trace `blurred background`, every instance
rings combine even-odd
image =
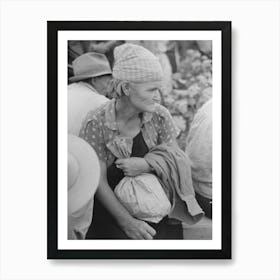
[[[186,142],[186,138],[195,113],[204,103],[212,97],[212,41],[203,40],[201,41],[194,41],[190,40],[186,41],[153,41],[149,40],[129,41],[78,41],[68,41],[68,78],[73,77],[72,61],[83,53],[90,52],[99,52],[105,54],[109,61],[112,68],[114,62],[113,53],[115,47],[124,43],[132,43],[140,45],[148,49],[157,56],[162,66],[164,77],[163,88],[160,94],[160,103],[169,110],[176,124],[180,131],[177,141],[181,149],[185,150]]]

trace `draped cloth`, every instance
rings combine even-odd
[[[204,213],[195,198],[195,193],[193,188],[191,172],[191,164],[189,158],[183,151],[176,147],[164,144],[162,144],[153,148],[146,154],[144,158],[155,173],[162,182],[167,191],[171,192],[172,201],[172,207],[168,218],[173,218],[191,225],[196,223],[201,220],[204,215]]]

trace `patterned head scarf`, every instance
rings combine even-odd
[[[161,81],[163,78],[163,74],[161,66],[159,60],[148,50],[143,47],[136,45],[127,43],[122,45],[115,48],[114,53],[115,62],[113,68],[113,76],[115,79],[134,82],[138,83],[147,82]]]

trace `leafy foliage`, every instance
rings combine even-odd
[[[161,91],[161,102],[170,112],[177,126],[181,132],[177,139],[180,147],[184,150],[186,145],[186,138],[193,118],[198,109],[208,100],[212,97],[212,45],[211,41],[204,40],[202,41],[136,41],[140,44],[152,51],[160,60],[166,76],[165,90]],[[68,71],[69,77],[73,75],[73,70],[70,65],[75,58],[83,53],[93,51],[105,53],[111,65],[113,64],[113,50],[117,45],[125,43],[123,41],[69,41],[68,46]],[[165,43],[172,48],[178,46],[176,54],[178,58],[177,65],[177,72],[172,74],[171,65],[166,54],[167,48],[162,48]],[[174,67],[174,60],[172,64]]]
[[[212,58],[202,53],[197,49],[187,49],[185,58],[179,63],[178,72],[173,74],[172,80],[173,86],[173,90],[166,96],[164,96],[164,104],[169,110],[176,124],[181,131],[181,132],[177,140],[180,147],[184,150],[186,145],[185,140],[194,116],[198,109],[208,100],[212,97]]]

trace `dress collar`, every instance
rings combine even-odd
[[[114,130],[118,130],[116,119],[116,110],[115,112],[116,104],[116,99],[111,99],[113,100],[109,101],[106,107],[105,114],[105,124],[109,129]],[[150,121],[151,121],[152,117],[153,114],[149,112],[144,112],[142,116],[142,120],[141,123],[142,125]]]
[[[116,116],[115,107],[116,101],[117,100],[113,99],[108,102],[108,103],[105,110],[105,124],[109,129],[114,130],[118,130],[117,124],[116,121]]]

